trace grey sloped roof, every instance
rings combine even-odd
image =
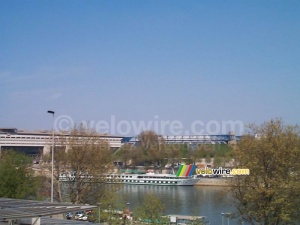
[[[90,225],[88,224],[96,225],[96,223],[89,222],[85,221],[78,221],[74,220],[58,219],[46,217],[41,217],[41,225]],[[20,224],[25,225],[31,225],[32,223],[31,219],[22,219],[21,221],[20,219]],[[6,224],[1,224],[0,222],[0,225],[8,225]]]
[[[69,212],[73,212],[89,210],[96,208],[98,206],[84,205],[78,205],[62,203],[55,203],[38,201],[26,200],[16,199],[4,198],[0,198],[0,220],[11,220],[28,218],[41,217],[49,216],[54,215],[61,214]]]

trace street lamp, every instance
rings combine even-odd
[[[128,201],[126,204],[129,211],[130,212],[129,206],[130,204]]]
[[[131,204],[128,202],[126,203],[127,207],[128,210],[126,210],[129,215],[127,216],[130,216],[126,218],[130,219],[131,218],[131,214],[129,206]],[[125,221],[124,222],[125,224]],[[129,222],[130,222],[130,221],[129,220]]]
[[[207,221],[204,220],[208,217],[204,216],[202,216],[202,219],[205,225],[207,224],[210,225],[210,221],[207,220]]]
[[[99,212],[98,216],[99,224],[101,224],[100,220],[101,208],[100,207],[101,203],[98,204],[99,207],[98,208]]]
[[[228,225],[229,225],[229,218],[231,215],[231,213],[221,213],[222,217],[222,225],[224,225],[223,216],[226,216],[228,221]]]
[[[224,223],[223,219],[224,213],[221,213],[222,217],[222,225],[224,225]]]
[[[54,183],[54,179],[53,181],[54,177],[54,116],[55,112],[53,111],[48,110],[47,113],[52,114],[53,116],[53,122],[52,137],[52,158],[51,162],[52,166],[51,171],[51,202],[53,202],[53,197]]]

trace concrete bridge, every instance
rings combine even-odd
[[[191,145],[200,144],[227,144],[231,142],[237,142],[240,140],[240,136],[236,136],[233,131],[228,134],[224,135],[176,135],[178,136],[170,135],[171,136],[164,135],[160,136],[161,140],[165,143],[170,144],[193,144]],[[133,136],[135,137],[126,137],[122,139],[122,143],[129,143],[135,145],[139,144],[138,136]]]
[[[21,151],[33,156],[46,154],[50,152],[51,147],[52,143],[52,131],[31,131],[19,130],[15,128],[0,128],[0,150],[8,150],[13,149],[17,151]],[[239,141],[240,136],[235,136],[233,132],[228,133],[230,134],[222,135],[185,135],[179,136],[169,135],[171,136],[164,135],[160,136],[161,140],[168,144],[190,144],[191,146],[199,144],[227,144],[231,142]],[[129,143],[134,145],[138,145],[139,141],[137,136],[131,137],[125,137],[109,135],[100,135],[98,140],[103,140],[107,142],[112,150],[116,150],[120,148],[124,143]],[[63,139],[68,139],[71,135],[68,133],[60,133],[56,132],[54,136],[55,147],[61,145]]]
[[[26,153],[26,154],[34,156],[49,153],[51,148],[52,142],[52,131],[29,131],[19,130],[15,128],[0,128],[0,150],[8,150],[13,149],[17,151],[21,151]],[[123,137],[108,135],[99,135],[99,140],[107,141],[112,149],[117,149],[122,146],[121,140],[122,142]],[[55,146],[61,145],[63,139],[67,139],[70,137],[69,133],[55,133],[54,138]]]

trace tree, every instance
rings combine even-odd
[[[166,156],[165,146],[164,141],[162,138],[159,138],[159,142],[158,145],[155,146],[155,144],[149,151],[149,155],[151,155],[151,159],[154,165],[161,167],[163,162],[163,160]]]
[[[117,158],[122,160],[124,163],[125,168],[127,168],[129,162],[131,158],[132,152],[134,151],[133,149],[135,148],[132,144],[126,143],[125,144],[121,146],[119,150],[115,153],[115,157],[117,157]]]
[[[224,166],[224,161],[222,157],[218,155],[214,155],[216,156],[213,158],[213,163],[214,167],[217,167]]]
[[[0,163],[0,197],[13,198],[22,199],[31,198],[35,198],[36,196],[35,190],[38,185],[37,180],[34,176],[34,172],[31,168],[31,158],[22,153],[17,152],[8,150],[1,154]]]
[[[131,150],[130,151],[130,156],[129,156],[131,160],[131,165],[135,167],[136,165],[137,167],[140,163],[144,162],[145,158],[142,151],[137,147],[136,146],[132,146]]]
[[[94,205],[98,205],[98,209],[95,209],[92,214],[88,215],[88,220],[91,222],[96,222],[100,223],[99,220],[100,218],[101,223],[104,223],[108,225],[119,225],[120,223],[120,217],[122,216],[121,209],[126,209],[126,202],[128,202],[127,195],[123,196],[121,196],[114,193],[119,189],[118,185],[107,184],[101,194],[101,200],[96,204]]]
[[[142,206],[134,210],[135,216],[135,218],[141,219],[143,222],[156,223],[160,221],[161,223],[163,212],[164,214],[165,207],[161,201],[159,197],[152,193],[147,193],[145,197],[144,198]]]
[[[138,135],[139,145],[139,146],[145,157],[145,160],[151,163],[158,162],[161,160],[163,151],[161,151],[160,144],[160,137],[153,131],[143,131]]]
[[[212,161],[212,160],[209,155],[205,158],[205,162],[207,163],[211,163]]]
[[[54,188],[53,192],[54,196],[53,195],[54,200],[58,202],[62,202],[63,201],[62,196],[63,196],[60,183],[59,180],[59,175],[62,173],[68,172],[69,170],[67,159],[66,144],[67,146],[66,138],[63,136],[61,136],[59,141],[56,145],[54,151],[54,171],[53,176],[54,180]],[[47,192],[50,192],[50,187],[51,177],[48,175],[51,173],[52,161],[51,163],[52,155],[52,150],[49,154],[45,154],[43,157],[43,164],[40,164],[40,172],[39,170],[40,179],[44,178],[44,183],[48,182],[48,187],[44,187],[45,191],[47,188]]]
[[[300,154],[299,128],[295,126],[284,126],[281,120],[277,119],[265,123],[260,126],[250,125],[247,135],[243,136],[239,144],[234,150],[235,159],[237,163],[235,168],[246,168],[250,170],[250,176],[238,176],[233,180],[232,193],[236,201],[236,206],[239,214],[245,220],[252,224],[276,225],[283,224],[291,224],[299,214],[300,181],[299,177],[300,173],[300,166],[299,162]]]
[[[54,164],[54,169],[56,172],[54,173],[55,185],[58,188],[54,188],[54,197],[57,196],[56,199],[59,202],[63,201],[62,200],[62,193],[61,186],[59,182],[59,175],[64,172],[68,171],[69,167],[68,166],[68,155],[66,151],[65,150],[66,143],[63,142],[67,140],[63,138],[61,141],[61,146],[56,146],[54,156],[55,163]]]
[[[192,159],[193,163],[194,164],[195,164],[197,160],[204,158],[210,158],[210,154],[213,150],[213,149],[212,145],[202,144],[198,144],[196,148],[191,151],[190,150],[189,157]]]
[[[102,139],[99,134],[93,131],[85,129],[85,128],[81,126],[79,127],[74,127],[68,136],[61,137],[60,143],[55,144],[64,148],[58,146],[55,150],[55,176],[57,183],[64,186],[63,190],[67,190],[68,201],[78,204],[83,203],[95,204],[99,202],[101,193],[105,188],[105,179],[102,175],[110,172],[113,165],[113,155],[108,143]],[[59,182],[59,173],[72,174],[74,179],[69,182]],[[61,191],[56,191],[58,194],[56,200],[61,201]],[[59,190],[59,184],[56,189]]]
[[[177,144],[165,144],[164,148],[165,150],[166,157],[168,158],[168,163],[170,163],[172,168],[174,167],[174,163],[176,162],[177,164],[179,160],[177,159],[181,158],[181,145]]]
[[[67,161],[69,169],[75,174],[75,181],[70,189],[71,193],[71,201],[74,203],[86,203],[83,199],[91,199],[89,200],[97,199],[95,195],[94,195],[97,190],[95,192],[93,185],[96,180],[99,185],[105,183],[105,179],[101,179],[101,175],[108,173],[112,166],[112,152],[108,143],[100,138],[99,134],[89,130],[84,129],[82,126],[78,128],[74,128],[70,135],[67,152]],[[88,182],[88,178],[93,178],[92,181],[94,182]]]

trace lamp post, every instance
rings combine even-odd
[[[226,216],[227,217],[227,221],[228,223],[227,224],[229,225],[229,218],[231,215],[231,213],[221,213],[222,217],[222,225],[225,225],[223,224],[224,220],[223,222],[223,216]]]
[[[131,214],[129,206],[131,204],[128,202],[125,204],[127,205],[129,217],[127,218],[131,218]]]
[[[126,204],[129,211],[130,212],[129,206],[130,204],[128,201]]]
[[[98,204],[99,208],[98,207],[99,212],[98,216],[99,224],[101,224],[100,220],[101,208],[100,207],[101,203]]]
[[[52,114],[53,116],[53,122],[52,137],[52,156],[51,165],[52,163],[51,172],[51,202],[53,202],[53,197],[54,183],[54,179],[53,181],[54,177],[54,116],[55,112],[53,111],[48,110],[47,113]]]
[[[210,225],[210,221],[207,220],[207,221],[204,220],[208,217],[204,216],[202,216],[202,219],[205,225],[207,224]]]
[[[224,223],[223,219],[224,213],[221,213],[222,217],[222,225],[224,225]]]

